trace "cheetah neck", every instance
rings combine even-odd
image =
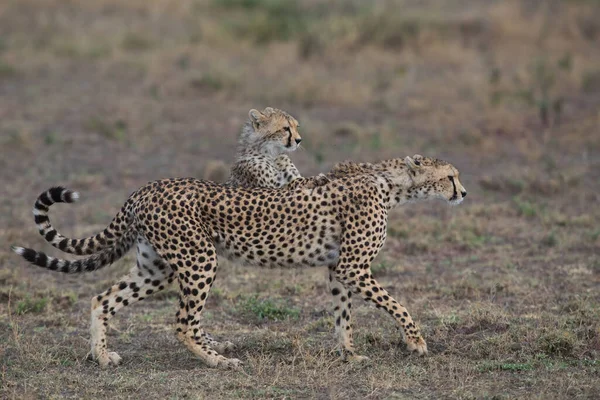
[[[270,145],[261,138],[254,135],[254,129],[250,121],[247,121],[243,127],[239,139],[236,160],[253,159],[259,157],[266,158],[270,161],[274,161],[279,154],[275,146]]]
[[[427,199],[429,196],[421,187],[415,184],[409,168],[405,164],[403,159],[393,159],[384,161],[374,164],[378,178],[379,185],[388,209],[392,209],[398,206],[408,203]]]

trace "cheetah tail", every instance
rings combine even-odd
[[[119,241],[118,246],[101,251],[83,259],[73,261],[56,258],[49,256],[42,252],[33,249],[16,246],[12,246],[11,250],[33,264],[43,268],[68,274],[94,271],[111,264],[122,257],[133,245],[135,241],[135,236],[131,234]]]
[[[34,219],[40,233],[44,238],[48,242],[54,247],[59,249],[67,253],[78,255],[89,255],[105,250],[114,246],[116,241],[125,234],[119,228],[120,224],[124,222],[128,225],[125,211],[122,209],[115,217],[109,226],[100,233],[83,239],[74,239],[68,238],[59,233],[51,224],[48,214],[50,206],[56,203],[75,203],[79,198],[79,194],[63,187],[58,186],[49,189],[38,196],[33,208]]]

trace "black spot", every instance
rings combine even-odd
[[[35,215],[34,219],[36,224],[41,224],[41,223],[49,221],[49,220],[48,216],[44,215]]]

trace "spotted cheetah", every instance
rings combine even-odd
[[[239,138],[238,149],[236,159],[231,171],[231,176],[225,184],[230,186],[247,187],[257,187],[278,188],[302,176],[286,153],[294,151],[299,148],[302,139],[298,131],[299,125],[296,119],[284,111],[268,107],[261,112],[254,109],[249,110],[249,119],[243,127]]]
[[[286,153],[297,150],[302,139],[298,131],[299,125],[296,119],[284,111],[267,106],[262,112],[252,109],[248,113],[249,119],[243,126],[239,139],[236,160],[231,170],[231,176],[225,184],[229,186],[278,188],[294,180],[295,187],[317,185],[327,181],[319,178],[306,179],[301,177],[299,172]],[[91,237],[77,240],[66,238],[52,226],[48,215],[49,207],[53,202],[50,193],[44,192],[36,203],[34,209],[35,220],[39,233],[52,245],[67,253],[78,255],[90,255],[114,246],[118,252],[129,247],[134,239],[135,235],[125,233],[122,238],[114,240],[109,231],[105,231]],[[218,343],[209,334],[205,333],[212,346],[222,352],[232,350],[235,346],[230,342]],[[65,202],[76,202],[78,194],[73,192],[64,192]],[[138,248],[145,248],[150,246],[143,238],[137,237]],[[91,258],[95,261],[97,257],[107,257],[109,253],[103,252]],[[172,283],[173,277],[170,273],[167,277],[167,284]],[[158,290],[162,290],[165,285],[159,285]],[[143,270],[138,262],[138,269]]]
[[[192,178],[159,180],[147,184],[133,193],[105,231],[106,240],[119,244],[78,261],[57,259],[32,249],[13,246],[13,251],[37,266],[65,273],[73,273],[97,270],[118,259],[138,240],[137,265],[115,285],[92,300],[92,355],[101,365],[118,364],[121,359],[116,353],[107,351],[105,330],[109,320],[119,309],[162,289],[170,280],[178,279],[181,297],[177,319],[177,330],[179,339],[210,367],[238,368],[242,361],[221,355],[218,347],[200,326],[200,316],[217,271],[217,255],[242,261],[246,264],[275,267],[328,266],[332,294],[336,300],[334,312],[337,333],[342,356],[348,359],[363,359],[355,353],[352,339],[351,296],[356,294],[390,314],[400,326],[403,338],[409,350],[425,355],[427,346],[406,308],[397,302],[371,275],[370,264],[384,245],[389,210],[402,204],[436,198],[458,205],[468,195],[460,182],[458,169],[443,161],[416,155],[372,164],[345,163],[334,169],[327,182],[313,188],[287,186],[279,189],[230,187]],[[76,193],[64,188],[53,188],[42,194],[36,202],[36,208],[47,207],[54,202],[73,202],[77,197]]]

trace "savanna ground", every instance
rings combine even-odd
[[[0,380],[0,398],[432,398],[600,398],[600,7],[597,1],[382,1],[378,2],[306,0],[297,1],[253,0],[202,1],[132,0],[122,1],[6,0],[0,3]],[[37,194],[52,185],[62,184],[82,192],[80,204],[52,208],[53,223],[64,233],[78,238],[97,232],[107,224],[130,192],[147,181],[162,177],[191,176],[222,180],[234,155],[236,136],[250,108],[284,108],[299,119],[306,149],[292,156],[304,175],[316,174],[345,159],[372,161],[417,153],[446,159],[458,167],[470,196],[458,208],[435,202],[398,208],[390,217],[388,242],[372,267],[378,280],[406,305],[422,329],[431,353],[423,359],[407,353],[391,318],[356,299],[355,322],[357,348],[371,360],[361,364],[341,363],[332,351],[336,343],[324,270],[261,270],[223,262],[203,319],[210,333],[238,343],[234,356],[246,362],[242,372],[207,369],[175,339],[173,332],[176,292],[173,288],[119,312],[109,331],[109,347],[123,355],[123,366],[103,370],[87,359],[90,298],[115,282],[133,263],[132,255],[97,273],[68,277],[34,268],[8,251],[11,244],[26,244],[58,255],[37,235],[30,210]]]

